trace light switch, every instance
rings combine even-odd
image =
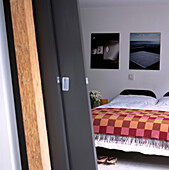
[[[128,76],[128,80],[134,80],[135,78],[134,74],[129,74]]]

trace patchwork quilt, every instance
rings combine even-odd
[[[169,112],[166,111],[148,110],[132,109],[118,108],[96,108],[92,109],[92,114],[94,133],[104,134],[108,134],[122,136],[138,137],[145,138],[163,140],[169,141]]]

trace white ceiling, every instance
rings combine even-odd
[[[169,6],[169,0],[79,0],[80,7],[98,7],[115,6],[128,6],[135,5],[133,6],[138,5],[138,6],[141,5],[166,5],[168,4]]]

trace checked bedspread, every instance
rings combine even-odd
[[[156,139],[169,141],[169,112],[165,111],[149,110],[131,109],[117,108],[95,108],[93,109],[92,110],[92,114],[94,133],[104,134],[121,135],[123,136],[138,137]]]

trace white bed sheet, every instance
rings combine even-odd
[[[109,104],[102,105],[96,108],[124,108],[133,109],[137,109],[152,110],[158,110],[165,111],[169,111],[169,106],[165,105],[158,105],[158,103],[154,105],[147,105],[141,106],[143,105],[131,106],[126,106],[126,104],[123,105],[122,103],[118,105],[119,104],[113,105],[111,103],[107,103]]]
[[[95,146],[98,147],[102,147],[104,148],[122,150],[128,152],[139,152],[145,154],[154,155],[169,156],[169,142],[167,141],[162,141],[151,139],[136,138],[128,137],[122,137],[117,138],[117,136],[111,135],[95,134]],[[100,108],[120,108],[137,109],[154,110],[169,111],[169,106],[160,106],[156,104],[157,105],[137,106],[132,106],[126,107],[126,105],[123,106],[122,104],[118,105],[113,105],[110,103],[97,107]]]

